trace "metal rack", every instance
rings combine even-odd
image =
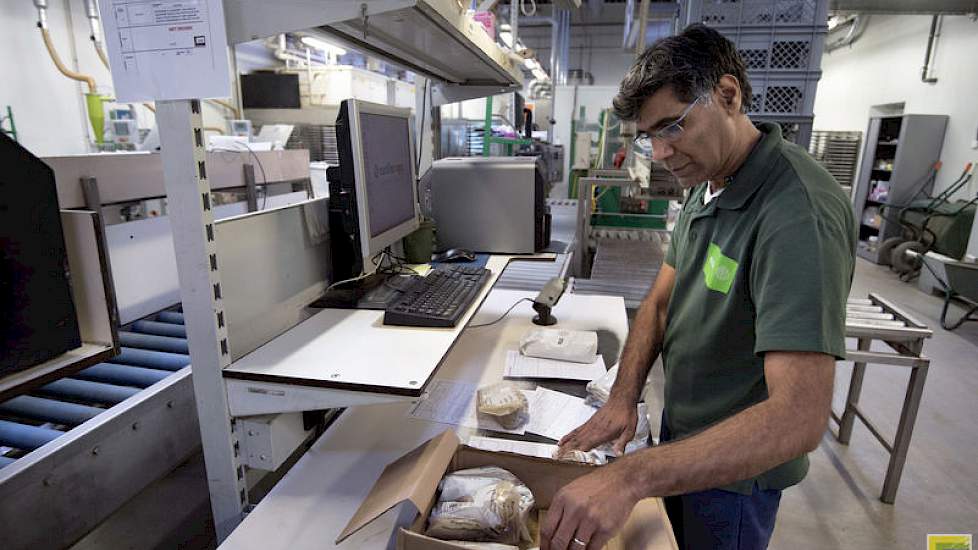
[[[232,343],[228,339],[228,318],[222,250],[218,250],[203,143],[194,135],[200,135],[202,123],[199,100],[170,100],[157,103],[164,175],[180,278],[181,294],[194,371],[193,381],[217,538],[222,541],[237,526],[249,504],[245,475],[243,420],[231,414],[225,369],[232,364]],[[413,2],[329,2],[332,8],[306,2],[268,3],[255,0],[225,4],[229,41],[235,43],[290,30],[315,26],[357,49],[369,51],[440,82],[433,87],[433,100],[419,105],[434,105],[498,93],[520,86],[520,70],[477,25],[468,24],[463,8],[452,0],[417,0]],[[446,44],[436,54],[423,46],[430,39]],[[357,403],[357,391],[340,390],[347,402]],[[322,400],[309,399],[306,410],[321,409]],[[421,139],[430,140],[430,127],[419,128]],[[284,330],[303,321],[293,318],[282,325]],[[262,397],[274,399],[274,390],[268,389]]]
[[[857,161],[862,138],[862,132],[856,131],[837,131],[817,130],[812,132],[812,138],[809,145],[809,153],[830,172],[840,185],[851,188],[856,175]]]

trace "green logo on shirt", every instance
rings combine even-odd
[[[727,294],[731,287],[738,267],[738,263],[732,259],[724,255],[716,244],[710,243],[706,260],[703,269],[706,286],[712,290]]]

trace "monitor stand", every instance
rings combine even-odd
[[[320,298],[311,304],[310,307],[317,308],[360,309],[382,310],[386,309],[387,305],[402,295],[405,288],[416,276],[408,276],[385,273],[374,273],[362,279],[343,284],[329,290]]]

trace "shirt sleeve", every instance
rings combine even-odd
[[[842,360],[845,355],[845,310],[853,273],[854,259],[844,224],[815,218],[810,214],[792,219],[784,218],[774,223],[763,224],[759,232],[752,260],[750,278],[751,296],[755,309],[755,353],[760,355],[768,351],[797,351],[826,353]]]

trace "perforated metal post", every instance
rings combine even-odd
[[[181,296],[193,372],[193,381],[216,534],[221,541],[240,523],[247,500],[244,470],[238,459],[239,445],[234,423],[229,412],[222,370],[231,363],[222,296],[211,195],[207,172],[200,104],[199,100],[157,101],[157,113],[168,210],[177,261]]]

